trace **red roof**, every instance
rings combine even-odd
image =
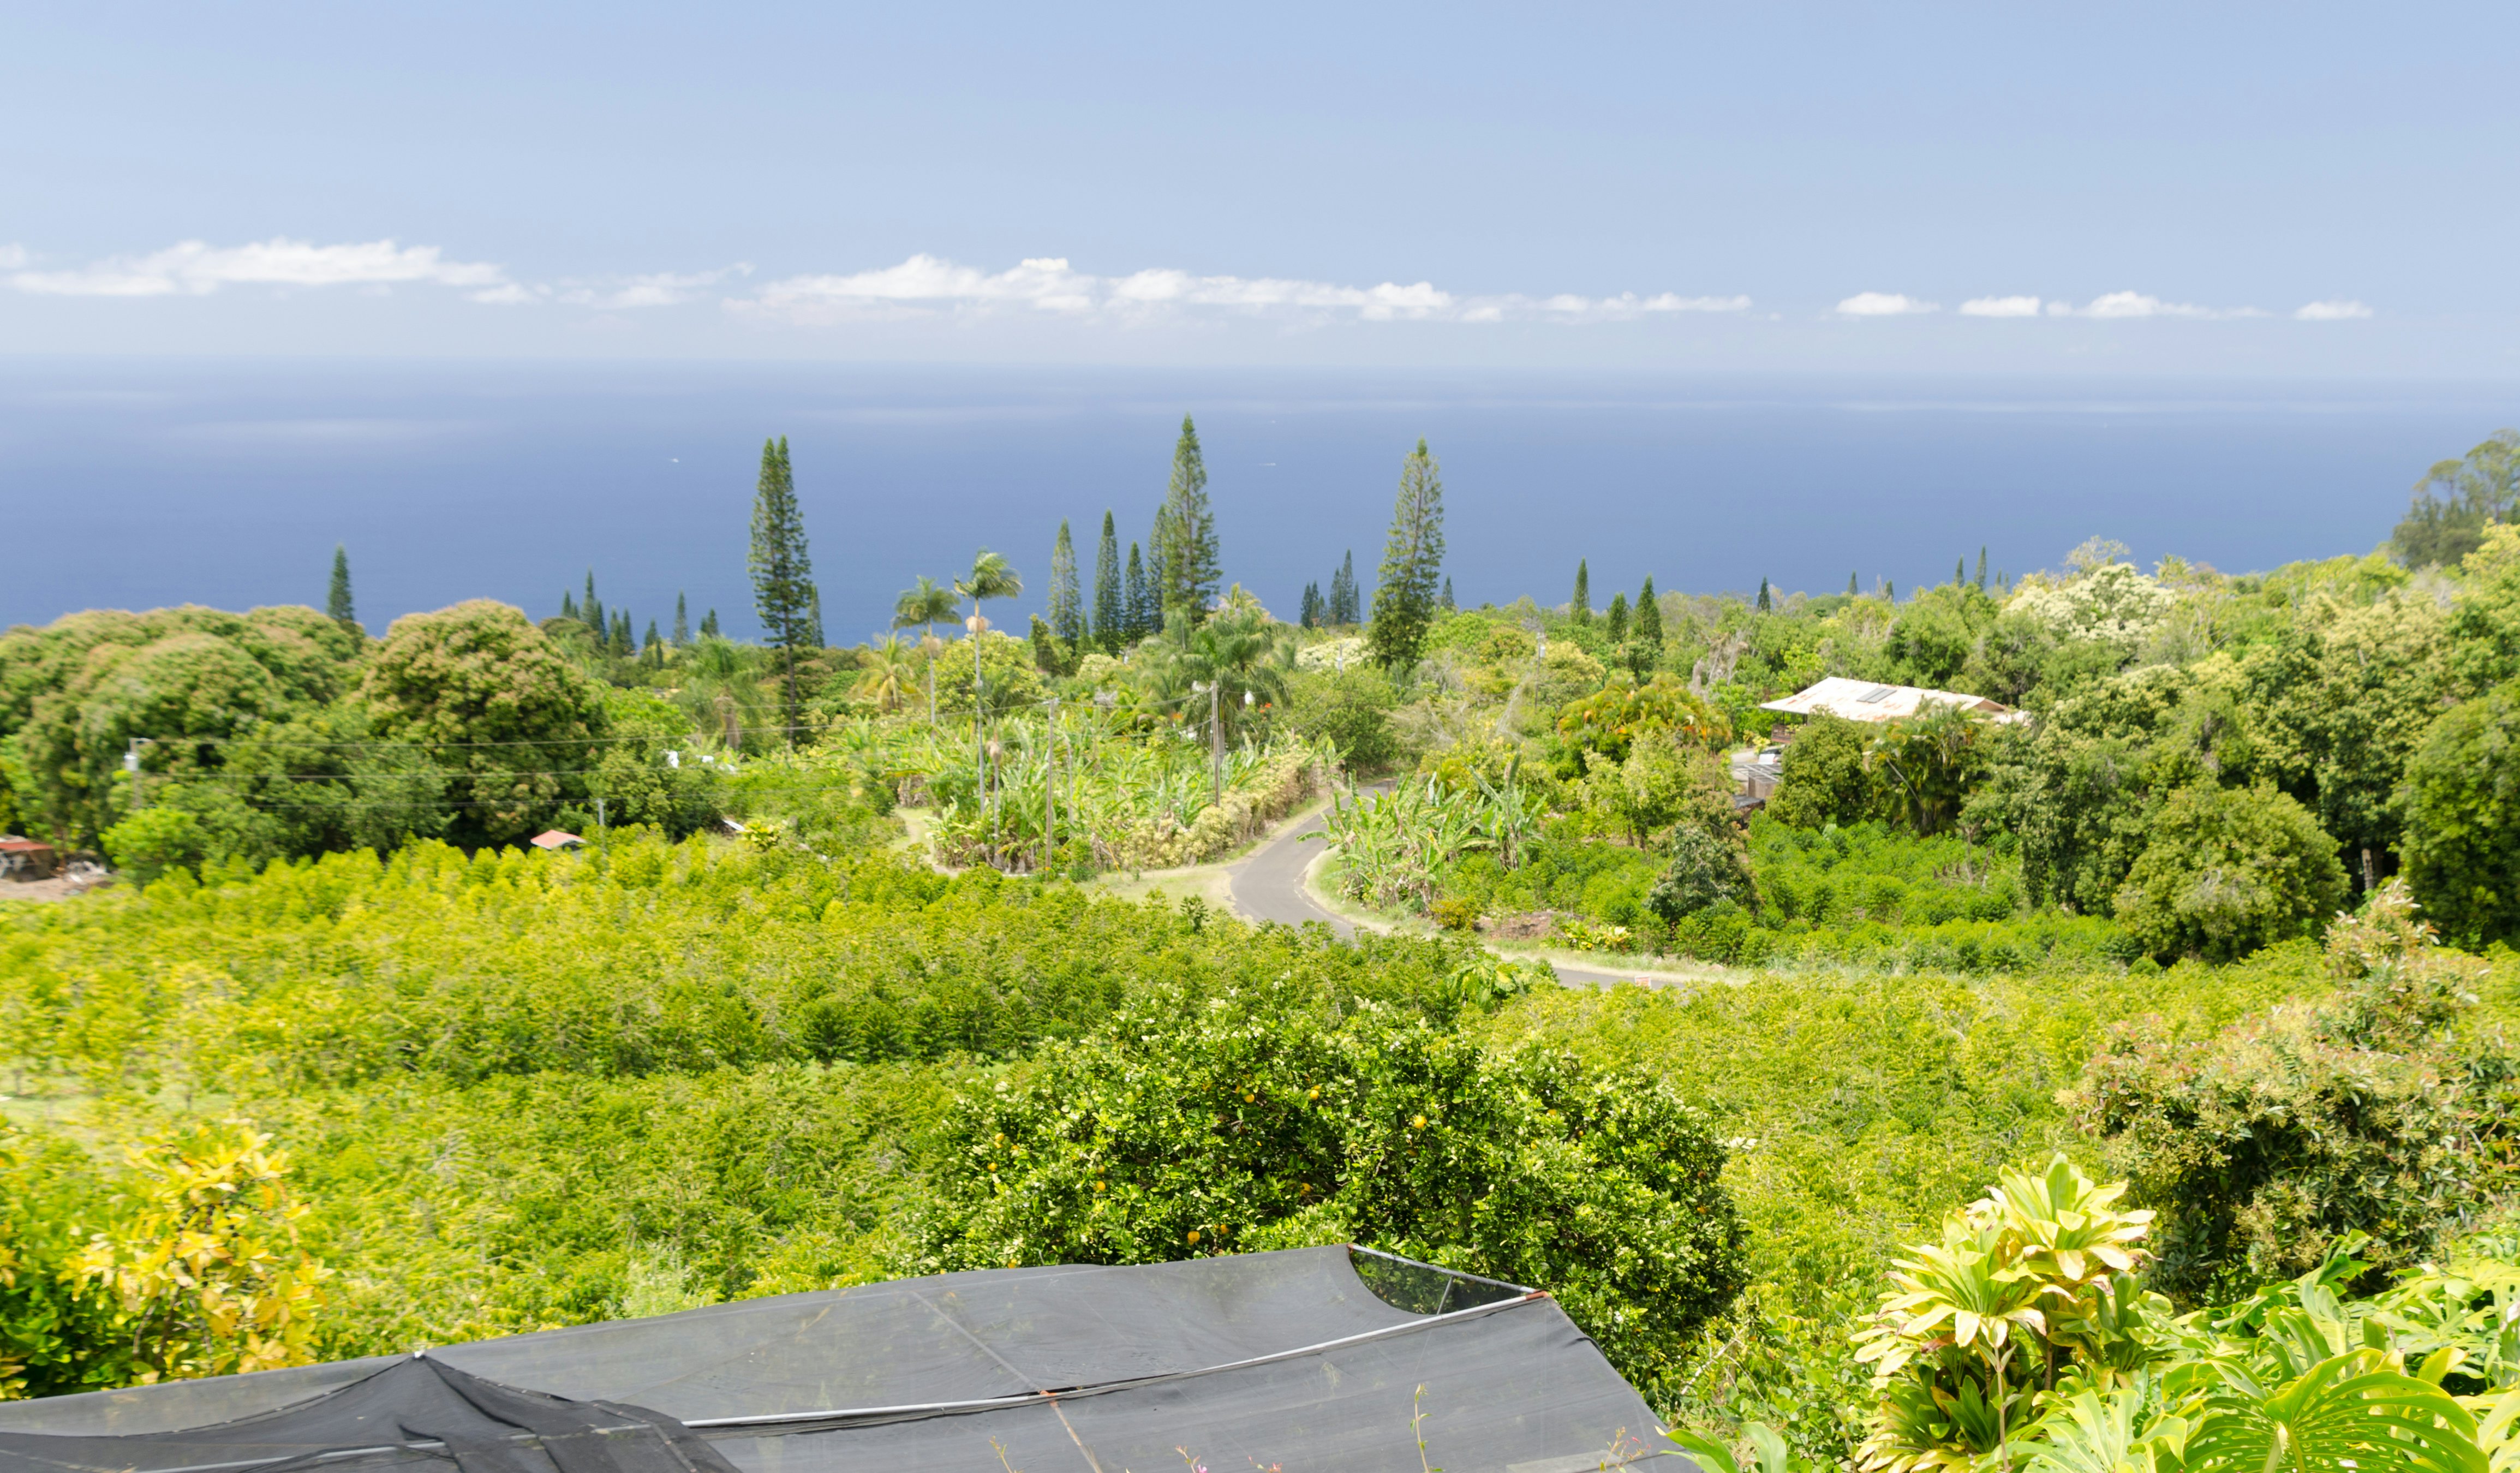
[[[0,852],[26,853],[53,853],[53,846],[25,838],[13,837],[0,839]]]

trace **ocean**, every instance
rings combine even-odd
[[[1444,468],[1449,569],[1461,602],[1564,601],[1581,558],[1598,605],[1650,574],[1663,591],[1836,590],[1888,578],[1904,593],[1977,559],[2013,574],[2053,565],[2088,536],[2116,538],[2146,564],[2169,553],[2235,571],[2369,550],[2385,539],[2427,467],[2520,420],[2520,385],[2004,380],[1540,374],[657,364],[22,359],[0,363],[0,624],[44,622],[81,607],[322,603],[335,544],[348,548],[361,620],[381,634],[394,615],[474,598],[504,599],[543,618],[593,570],[605,603],[668,627],[678,593],[740,636],[754,632],[745,572],[749,505],[763,437],[788,437],[831,639],[848,643],[882,628],[896,592],[922,573],[947,580],[983,546],[1007,554],[1025,578],[1025,596],[990,610],[1004,627],[1044,606],[1055,528],[1069,520],[1088,581],[1102,512],[1115,512],[1122,545],[1146,538],[1184,413],[1196,417],[1229,576],[1291,618],[1306,581],[1327,581],[1350,550],[1370,590],[1402,459],[1422,435]]]

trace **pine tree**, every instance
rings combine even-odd
[[[652,619],[649,622],[643,647],[643,652],[655,651],[660,648],[661,641],[656,621]]]
[[[824,633],[818,584],[809,584],[809,620],[807,638],[809,646],[817,650],[828,647]]]
[[[1073,647],[1083,642],[1086,634],[1086,620],[1069,524],[1062,518],[1056,536],[1051,563],[1048,620],[1052,636]]]
[[[1307,582],[1301,595],[1298,627],[1306,629],[1315,628],[1321,611],[1321,598],[1317,582]]]
[[[1591,620],[1591,609],[1589,600],[1589,573],[1587,561],[1579,558],[1570,604],[1570,614],[1575,623],[1589,624]]]
[[[574,619],[579,618],[579,611],[574,598],[570,592],[564,590],[560,616],[563,618]]]
[[[1414,452],[1405,459],[1377,586],[1368,643],[1374,657],[1394,673],[1404,674],[1417,666],[1433,616],[1444,551],[1442,490],[1439,468],[1422,436]]]
[[[1985,590],[1987,583],[1987,548],[1982,545],[1976,567],[1975,586],[1981,593]]]
[[[1340,627],[1353,626],[1361,621],[1361,604],[1353,565],[1353,555],[1351,550],[1345,554],[1340,568],[1334,573],[1328,598],[1328,624]]]
[[[1052,624],[1037,613],[1029,617],[1028,639],[1037,667],[1044,675],[1055,676],[1062,674]]]
[[[687,612],[687,604],[684,593],[678,592],[671,643],[677,647],[688,647],[692,641]]]
[[[1125,621],[1124,644],[1133,645],[1153,632],[1150,626],[1151,594],[1144,566],[1139,544],[1132,542],[1128,553],[1124,582]]]
[[[1659,655],[1664,640],[1663,622],[1653,580],[1649,574],[1643,581],[1637,602],[1634,618],[1636,640],[1655,655]]]
[[[1177,606],[1183,609],[1193,627],[1206,616],[1222,586],[1221,558],[1212,505],[1205,489],[1207,478],[1193,424],[1186,414],[1175,451],[1165,502],[1158,515],[1155,545],[1150,550],[1159,560],[1158,602],[1167,618]]]
[[[597,596],[594,576],[590,567],[586,578],[584,598],[579,606],[579,613],[599,642],[608,638],[608,626],[604,607]]]
[[[1614,594],[1605,615],[1605,629],[1609,642],[1615,646],[1626,639],[1629,616],[1629,608],[1625,593],[1621,591]]]
[[[715,609],[711,608],[705,614],[699,631],[702,637],[711,639],[722,638],[718,617]]]
[[[1758,594],[1756,606],[1759,612],[1765,613],[1773,611],[1772,590],[1769,580],[1763,576]]]
[[[1438,605],[1447,611],[1456,611],[1458,607],[1453,591],[1452,581],[1448,574],[1444,580]]]
[[[625,610],[614,610],[608,633],[607,647],[609,654],[617,658],[627,658],[633,651],[630,614]]]
[[[1896,603],[1895,582],[1886,578],[1883,582],[1883,593],[1886,601]]]
[[[1851,571],[1847,593],[1849,597],[1859,596],[1859,573]]]
[[[1092,636],[1107,652],[1117,654],[1124,643],[1126,621],[1118,548],[1112,513],[1106,509],[1098,545],[1095,566]]]
[[[327,612],[330,618],[345,626],[355,626],[356,622],[349,567],[344,545],[337,544],[329,587]]]
[[[1165,585],[1164,554],[1169,539],[1167,507],[1158,505],[1145,549],[1146,608],[1149,611],[1141,620],[1142,637],[1163,632],[1163,592]]]
[[[796,665],[802,652],[817,647],[816,602],[806,531],[793,487],[792,469],[786,439],[765,440],[752,519],[749,564],[756,604],[766,643],[781,653],[784,722],[790,744],[802,720]]]

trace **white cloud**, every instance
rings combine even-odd
[[[623,310],[676,305],[693,300],[705,290],[730,277],[749,275],[753,268],[747,262],[703,272],[644,274],[602,282],[563,281],[556,298],[563,303],[607,310]]]
[[[0,245],[0,270],[16,270],[27,264],[30,258],[29,254],[22,245]]]
[[[1837,302],[1835,311],[1844,316],[1866,317],[1914,315],[1939,311],[1938,304],[1913,298],[1902,293],[1864,291]]]
[[[19,290],[44,294],[109,296],[202,295],[229,286],[323,287],[420,284],[477,289],[481,298],[495,300],[516,289],[497,265],[446,260],[438,246],[401,246],[392,241],[324,246],[276,237],[269,241],[231,247],[215,247],[194,240],[144,255],[110,257],[81,267],[56,271],[25,270],[22,251],[8,280]]]
[[[991,273],[922,253],[891,267],[849,274],[797,276],[768,283],[753,296],[728,299],[726,306],[739,313],[806,324],[939,313],[980,314],[1012,308],[1079,319],[1098,316],[1140,323],[1200,311],[1250,315],[1347,316],[1366,321],[1431,320],[1476,323],[1524,318],[1558,321],[1619,321],[1675,313],[1741,311],[1750,298],[1628,293],[1598,298],[1568,294],[1536,297],[1516,293],[1463,296],[1424,282],[1361,287],[1296,279],[1198,275],[1175,269],[1151,268],[1113,278],[1078,272],[1065,257],[1030,258],[1004,272]]]
[[[2311,302],[2297,309],[2291,316],[2300,321],[2335,321],[2371,318],[2373,309],[2359,300],[2345,299],[2329,299]]]
[[[1974,298],[1963,303],[1959,309],[1961,315],[1995,318],[2026,318],[2039,316],[2042,305],[2041,297],[2033,295],[2010,295]]]
[[[2217,309],[2194,304],[2172,302],[2132,290],[2101,294],[2081,308],[2060,300],[2048,302],[2046,311],[2051,316],[2076,316],[2106,320],[2177,318],[2208,320],[2262,317],[2268,314],[2257,308]]]

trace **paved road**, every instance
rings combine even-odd
[[[1284,829],[1246,859],[1228,868],[1229,890],[1235,910],[1247,919],[1300,924],[1309,920],[1325,923],[1343,939],[1354,939],[1356,925],[1317,904],[1306,892],[1302,875],[1324,849],[1324,839],[1306,837],[1325,831],[1327,810]],[[1648,986],[1662,984],[1626,973],[1600,971],[1553,963],[1558,980],[1566,985],[1601,988],[1623,980],[1644,981]]]
[[[1354,939],[1355,925],[1320,906],[1307,895],[1301,879],[1306,869],[1324,850],[1324,840],[1313,836],[1324,833],[1328,815],[1326,809],[1283,830],[1247,859],[1229,868],[1229,890],[1236,910],[1248,919],[1299,924],[1309,921],[1323,921],[1343,939]]]

